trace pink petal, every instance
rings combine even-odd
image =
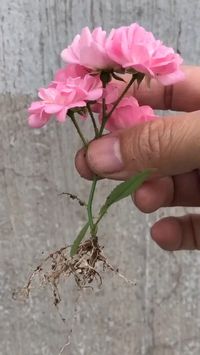
[[[69,46],[61,52],[61,58],[65,61],[71,63],[75,63],[79,64],[79,47],[80,35],[76,35],[71,45]]]
[[[44,107],[44,102],[42,101],[35,101],[37,102],[32,102],[31,106],[28,108],[28,112],[33,114],[40,113],[42,109],[43,111]]]
[[[50,117],[49,115],[42,114],[44,115],[40,116],[42,115],[33,114],[28,117],[28,123],[31,128],[41,128],[43,126],[49,121]]]
[[[83,48],[84,47],[90,46],[90,45],[92,41],[92,35],[88,27],[86,27],[82,29],[79,42],[79,49]]]
[[[68,107],[65,107],[56,114],[56,117],[59,122],[65,122],[68,109]]]
[[[54,114],[58,112],[62,109],[62,106],[57,104],[46,104],[44,110],[47,114]]]
[[[103,90],[102,88],[99,88],[91,90],[88,92],[87,98],[87,101],[95,101],[101,98],[102,96]]]
[[[57,90],[56,89],[52,87],[47,87],[49,88],[43,88],[39,89],[39,91],[38,95],[42,100],[47,101],[54,101],[57,94]]]

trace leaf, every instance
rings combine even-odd
[[[70,251],[70,256],[72,257],[77,253],[79,246],[85,235],[89,227],[89,222],[87,222],[83,227],[81,230],[73,243],[73,244]]]
[[[146,170],[138,174],[127,181],[124,182],[115,187],[113,190],[107,198],[105,203],[102,207],[100,211],[101,216],[105,214],[110,206],[116,202],[120,201],[122,199],[127,197],[138,189],[144,182],[144,181],[148,179],[151,174],[153,169],[151,170]]]

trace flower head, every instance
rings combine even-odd
[[[107,52],[110,58],[123,68],[129,70],[134,70],[148,75],[157,78],[162,84],[167,85],[172,84],[180,80],[184,79],[184,74],[180,69],[180,65],[182,62],[182,58],[177,54],[176,54],[172,48],[164,46],[160,40],[156,40],[152,33],[147,31],[142,27],[135,23],[131,25],[112,30],[106,42],[106,46]]]
[[[102,95],[103,91],[101,82],[99,77],[87,74],[83,78],[79,77],[75,78],[70,77],[64,82],[54,82],[47,88],[41,88],[38,95],[42,101],[37,101],[32,103],[29,109],[30,116],[28,120],[30,126],[35,128],[39,128],[46,124],[52,116],[50,115],[55,115],[57,120],[61,122],[65,121],[67,113],[69,109],[76,108],[85,107],[88,101],[94,101],[99,99]]]
[[[107,41],[106,32],[100,27],[96,28],[91,32],[87,26],[82,31],[80,35],[76,35],[72,43],[67,48],[62,51],[61,56],[63,60],[69,63],[78,64],[92,70],[113,69],[116,64],[108,55],[106,51],[106,39]]]

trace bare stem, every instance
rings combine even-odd
[[[91,235],[92,237],[96,237],[97,230],[97,226],[96,222],[94,225],[94,219],[92,209],[93,202],[94,196],[95,191],[98,179],[98,176],[95,175],[93,179],[92,187],[91,188],[88,202],[87,207],[88,215],[88,219],[90,226]],[[103,132],[104,126],[106,122],[106,103],[105,98],[102,98],[103,113],[102,122],[100,129],[97,136],[95,137],[101,137]],[[103,87],[104,89],[106,88],[106,84],[103,80]]]
[[[98,179],[98,178],[96,175],[93,180],[89,196],[87,207],[88,215],[88,219],[90,227],[91,235],[93,237],[97,236],[96,235],[97,228],[95,228],[94,220],[92,209],[92,207],[94,196],[95,191]]]
[[[95,118],[91,109],[91,107],[89,103],[87,103],[87,107],[89,114],[91,118],[94,129],[95,134],[95,138],[97,138],[99,134],[98,128],[97,127]]]
[[[105,125],[107,121],[106,105],[106,101],[104,97],[102,99],[102,121],[101,126],[99,132],[99,137],[101,137],[103,133],[103,131],[105,127]],[[106,86],[106,83],[103,82],[103,87],[105,90]]]
[[[107,119],[111,116],[113,112],[120,102],[121,100],[125,95],[128,91],[129,89],[132,85],[136,79],[136,77],[134,74],[128,84],[122,92],[118,99],[116,101],[111,110],[107,113],[107,117],[106,117]]]
[[[74,113],[71,113],[70,116],[71,119],[80,137],[82,141],[84,146],[85,146],[86,149],[88,145],[88,144],[84,136],[83,137],[83,133],[81,131],[80,127],[79,127],[77,122],[74,116]]]
[[[103,113],[102,125],[101,126],[99,134],[99,138],[101,136],[105,127],[105,125],[107,121],[114,111],[122,99],[128,91],[129,89],[132,85],[136,79],[135,75],[133,75],[129,83],[128,84],[122,92],[118,99],[116,101],[112,108],[107,114]]]

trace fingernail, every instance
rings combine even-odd
[[[121,171],[123,167],[123,163],[120,150],[120,143],[118,137],[114,136],[106,136],[99,139],[95,140],[90,144],[88,149],[87,156],[88,163],[91,169],[98,173],[104,174],[108,174],[117,172]]]

